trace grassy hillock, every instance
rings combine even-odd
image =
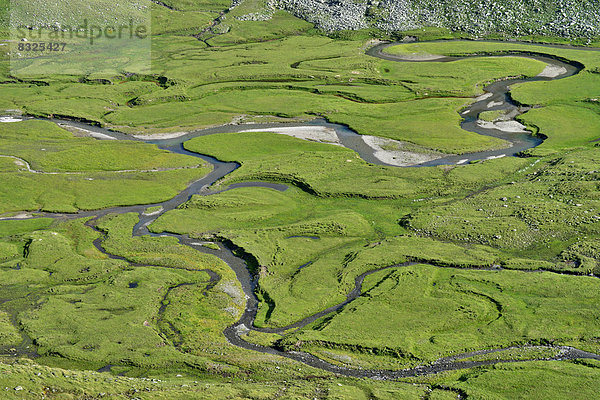
[[[530,399],[529,393],[541,394],[548,399],[566,399],[574,392],[593,397],[598,389],[597,382],[598,376],[596,363],[530,362],[517,365],[508,365],[480,368],[476,372],[458,371],[426,384],[373,381],[369,382],[339,378],[327,378],[316,381],[297,381],[293,383],[278,381],[221,383],[214,381],[190,381],[185,377],[138,378],[116,377],[106,373],[82,372],[42,366],[23,361],[1,363],[0,368],[3,372],[1,384],[5,387],[3,397],[7,399],[36,399],[43,395],[49,395],[76,398],[100,398],[109,396],[116,399],[125,399],[135,395],[145,399],[249,399],[256,400],[274,397],[283,392],[287,398],[302,399],[313,399],[315,395],[325,399],[367,399],[388,400],[400,398],[410,400],[428,396],[433,399],[454,399],[459,395],[478,399],[501,398]],[[568,376],[568,385],[563,381]],[[514,383],[507,387],[507,381]]]
[[[148,144],[107,140],[102,142],[92,138],[78,137],[50,122],[30,120],[22,122],[1,125],[2,135],[0,139],[0,172],[4,183],[0,191],[0,213],[15,211],[42,211],[72,212],[82,209],[97,209],[120,205],[158,202],[167,200],[182,190],[191,182],[200,178],[211,170],[198,158],[172,154]]]
[[[470,168],[471,177],[465,176],[463,168],[459,167],[447,170],[443,168],[413,169],[402,169],[390,167],[376,166],[365,162],[354,152],[344,148],[327,144],[315,143],[272,133],[255,132],[224,134],[199,137],[183,144],[188,150],[211,155],[219,159],[240,162],[242,166],[224,179],[222,183],[229,183],[247,180],[266,180],[290,183],[321,197],[357,197],[377,199],[387,198],[411,199],[465,190],[477,179],[480,185],[500,179],[503,175],[517,170],[523,161],[498,160],[489,164]],[[455,185],[446,185],[449,179]]]
[[[528,169],[523,182],[499,186],[466,199],[413,214],[405,219],[405,225],[421,235],[430,235],[453,241],[485,244],[518,254],[561,262],[562,258],[559,253],[575,243],[583,244],[597,234],[597,195],[594,176],[597,150],[593,149],[574,151],[567,155],[550,159],[545,163],[537,163]],[[580,273],[585,274],[597,271],[594,263],[576,263]],[[556,268],[568,268],[568,264]],[[577,261],[577,259],[567,259],[564,261]]]
[[[546,363],[529,362],[519,365],[504,365],[489,369],[484,369],[474,373],[467,373],[461,374],[460,379],[464,382],[457,384],[449,384],[451,388],[464,391],[471,398],[480,399],[491,398],[492,393],[498,393],[502,398],[521,399],[528,399],[538,395],[548,399],[565,399],[571,397],[574,392],[585,397],[596,390],[595,373],[594,368],[597,368],[598,362],[570,363],[563,366],[556,362]],[[505,386],[506,382],[511,382],[511,387]]]
[[[148,226],[151,231],[188,234],[218,252],[216,242],[232,243],[244,252],[257,279],[258,327],[285,327],[346,300],[360,276],[367,273],[357,300],[301,329],[273,334],[253,331],[240,337],[249,342],[312,353],[334,364],[355,368],[400,369],[468,351],[521,346],[498,352],[472,355],[469,360],[532,360],[389,382],[343,378],[295,361],[233,346],[222,332],[238,320],[246,301],[234,272],[222,260],[179,243],[175,237],[131,236],[138,214],[110,214],[100,219],[46,218],[0,221],[0,398],[148,398],[317,399],[573,398],[593,398],[598,391],[597,361],[540,361],[561,353],[560,344],[598,353],[597,277],[600,270],[598,171],[598,62],[597,51],[507,43],[456,41],[435,43],[408,43],[387,49],[394,54],[503,54],[508,51],[541,52],[584,64],[583,72],[563,80],[531,82],[515,87],[511,94],[518,102],[535,107],[519,119],[546,141],[522,156],[418,169],[369,165],[350,149],[269,133],[224,133],[198,137],[184,144],[188,150],[241,164],[212,189],[250,180],[288,184],[286,191],[246,186],[208,196],[197,195]],[[129,67],[117,49],[109,53],[114,68],[79,73],[77,67],[93,67],[98,58],[83,55],[68,69],[53,69],[40,57],[24,70],[6,59],[8,33],[0,32],[0,114],[52,116],[83,120],[132,134],[181,132],[234,122],[304,121],[318,117],[349,125],[359,133],[398,139],[426,151],[460,154],[503,147],[506,141],[461,130],[459,113],[490,82],[512,76],[536,77],[546,65],[523,57],[471,58],[449,63],[399,63],[366,56],[370,34],[430,38],[519,37],[583,43],[597,35],[597,4],[588,1],[524,2],[360,2],[242,1],[234,5],[221,1],[166,0],[161,2],[138,1],[131,17],[152,19],[152,69],[143,73]],[[140,142],[96,140],[46,121],[0,122],[0,212],[4,216],[37,211],[69,212],[165,201],[211,170],[197,158],[172,154]],[[125,5],[100,1],[88,16],[100,24],[112,15],[129,17]],[[55,3],[64,18],[76,18],[89,2]],[[312,24],[281,9],[287,9],[328,29],[361,29],[323,36]],[[57,17],[48,11],[38,23],[54,23]],[[112,258],[97,250],[99,239]]]
[[[485,348],[500,348],[527,343],[547,343],[559,340],[563,342],[590,341],[590,348],[594,347],[593,340],[586,332],[596,332],[595,317],[588,318],[594,307],[598,281],[595,277],[574,279],[550,273],[532,274],[514,271],[464,271],[423,266],[416,266],[381,272],[368,276],[362,297],[333,317],[318,322],[297,334],[291,335],[281,343],[291,348],[307,350],[322,355],[327,349],[340,350],[349,357],[348,365],[372,368],[383,363],[392,368],[401,368],[418,363],[435,361],[443,354],[458,354]],[[357,358],[356,362],[351,361],[355,353]]]

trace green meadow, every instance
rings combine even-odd
[[[307,22],[259,0],[244,0],[232,8],[230,2],[180,0],[140,1],[132,19],[152,19],[151,71],[133,72],[115,47],[115,67],[83,74],[54,68],[38,58],[22,69],[8,60],[7,0],[0,0],[0,115],[27,115],[41,118],[0,125],[0,398],[113,399],[446,399],[593,398],[599,390],[597,360],[542,361],[559,354],[559,345],[599,353],[600,198],[598,194],[600,118],[599,52],[578,48],[465,40],[407,43],[387,48],[389,54],[487,55],[447,63],[386,61],[364,54],[374,38],[391,38],[375,29],[326,35]],[[141,141],[97,140],[85,132],[42,120],[48,117],[76,120],[134,135],[176,133],[237,122],[298,122],[320,118],[347,125],[358,133],[395,139],[426,152],[461,154],[507,147],[507,141],[462,130],[460,113],[491,82],[509,77],[535,77],[546,64],[510,52],[543,53],[584,64],[582,72],[566,79],[531,82],[512,87],[511,97],[532,109],[518,118],[545,142],[517,157],[423,168],[398,168],[368,164],[350,149],[266,132],[222,133],[197,137],[184,143],[184,149],[241,165],[210,188],[218,194],[195,195],[147,226],[154,235],[131,236],[140,215],[116,210],[99,218],[80,218],[72,213],[135,205],[151,205],[145,213],[162,212],[161,205],[213,170],[200,158],[172,153]],[[239,335],[245,341],[282,350],[303,351],[347,369],[403,369],[472,351],[506,349],[467,357],[464,361],[516,361],[392,381],[346,378],[286,358],[233,346],[222,333],[243,314],[247,299],[233,270],[214,254],[223,243],[235,246],[257,278],[257,328],[284,328],[345,301],[361,275],[366,276],[357,299],[303,327],[271,333],[251,331]],[[428,39],[472,39],[467,33],[434,28],[396,33]],[[119,17],[129,16],[126,6],[99,0],[90,22],[107,23],[106,8]],[[230,184],[257,181],[286,184],[285,192],[259,186],[226,190]],[[72,71],[93,69],[95,58],[76,53]],[[84,1],[56,8],[62,18],[75,20]],[[189,235],[198,246],[185,246],[164,232]],[[482,113],[481,119],[494,121],[501,112]],[[58,17],[47,13],[39,23]],[[522,37],[536,41],[562,40]]]
[[[395,355],[397,368],[433,361],[443,355],[458,354],[479,349],[508,347],[514,345],[551,343],[555,345],[588,341],[589,348],[595,348],[595,339],[587,333],[596,331],[594,312],[598,282],[596,278],[578,278],[564,277],[549,273],[533,273],[514,271],[464,271],[417,265],[418,266],[382,271],[367,278],[361,299],[350,304],[339,313],[283,340],[282,345],[314,351],[321,349],[346,350],[349,365],[353,364],[353,350],[359,354],[358,366],[374,368],[378,363],[377,355]],[[371,363],[359,359],[361,355],[372,355]]]
[[[188,150],[210,155],[222,160],[240,162],[243,166],[223,179],[222,184],[248,180],[269,180],[290,183],[307,191],[326,197],[397,198],[402,203],[428,196],[469,190],[474,184],[481,185],[503,179],[508,174],[516,172],[519,167],[526,164],[521,160],[496,160],[484,165],[470,166],[468,170],[462,167],[452,168],[397,168],[372,165],[367,163],[351,150],[327,144],[315,143],[272,133],[231,133],[198,137],[183,144]]]
[[[46,121],[29,120],[23,122],[3,124],[0,140],[0,165],[3,183],[0,193],[0,213],[23,211],[73,212],[77,211],[164,201],[174,196],[191,182],[200,178],[210,171],[211,167],[195,157],[176,155],[143,143],[109,140],[99,141],[92,138],[76,137],[72,133]]]

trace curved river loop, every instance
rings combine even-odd
[[[398,379],[505,362],[521,362],[517,360],[460,361],[474,356],[502,351],[507,349],[482,350],[440,359],[432,363],[403,370],[377,370],[355,369],[332,364],[307,353],[281,350],[276,348],[246,342],[241,336],[250,330],[272,333],[279,333],[304,327],[322,317],[337,312],[360,296],[364,279],[369,275],[386,269],[399,268],[422,263],[410,262],[381,268],[367,272],[355,278],[355,286],[345,301],[288,326],[277,328],[259,328],[254,326],[259,302],[255,293],[259,278],[249,273],[245,260],[233,254],[232,245],[219,244],[219,250],[208,248],[189,236],[169,233],[154,234],[149,232],[148,226],[163,214],[176,208],[189,200],[192,195],[209,195],[241,187],[266,187],[285,192],[287,185],[264,182],[250,182],[234,184],[221,191],[212,191],[209,187],[240,167],[237,163],[223,162],[211,157],[191,152],[182,147],[184,142],[199,136],[246,130],[266,130],[277,127],[318,126],[333,129],[342,145],[354,150],[367,162],[380,165],[391,165],[375,157],[373,148],[366,146],[360,135],[345,126],[319,120],[298,124],[256,124],[230,125],[191,132],[176,138],[144,140],[81,122],[51,119],[57,124],[85,130],[99,139],[137,140],[156,145],[162,149],[199,158],[211,164],[214,168],[208,175],[194,182],[172,199],[161,203],[110,208],[97,211],[86,211],[70,214],[37,213],[37,217],[46,217],[67,219],[88,218],[87,226],[98,231],[95,225],[96,220],[109,214],[139,213],[139,221],[133,229],[132,236],[171,236],[177,238],[181,244],[201,252],[217,256],[231,267],[241,284],[247,300],[244,313],[238,321],[224,330],[223,334],[231,344],[249,350],[289,358],[316,368],[345,376],[378,379]],[[484,111],[505,110],[508,116],[505,126],[515,127],[515,118],[529,109],[514,103],[510,95],[510,85],[534,81],[560,79],[578,74],[584,68],[583,64],[535,52],[511,52],[502,56],[516,56],[532,58],[546,63],[561,72],[552,76],[501,80],[484,87],[485,94],[460,112],[463,119],[461,126],[467,131],[500,138],[510,142],[511,146],[505,149],[450,156],[415,165],[419,167],[439,165],[460,164],[478,160],[512,156],[542,143],[542,138],[532,136],[530,132],[513,129],[503,129],[478,122],[479,114]],[[449,62],[470,57],[483,57],[491,55],[456,57],[440,57],[433,60],[412,60],[385,53],[385,49],[398,43],[384,43],[368,49],[366,53],[371,56],[398,62]],[[556,348],[556,355],[543,360],[600,359],[600,355],[569,347],[564,346]],[[218,283],[221,277],[212,271],[202,270],[209,273],[210,281],[204,292]],[[96,247],[110,258],[124,259],[107,252],[102,246],[103,237],[93,242]],[[149,214],[145,213],[148,207],[161,206],[160,211]],[[429,264],[441,268],[444,266]]]

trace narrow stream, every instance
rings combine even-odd
[[[241,335],[251,329],[261,332],[279,333],[292,329],[299,329],[327,315],[337,312],[361,295],[363,281],[369,275],[386,269],[406,267],[417,263],[406,263],[378,269],[364,273],[355,279],[355,287],[347,296],[345,301],[288,326],[280,328],[256,328],[254,324],[259,302],[255,293],[259,278],[250,273],[244,260],[222,243],[218,251],[202,246],[198,241],[187,236],[168,233],[151,234],[147,227],[163,214],[185,203],[194,195],[211,195],[220,192],[210,191],[212,185],[238,168],[239,163],[223,162],[211,157],[191,152],[182,147],[184,142],[198,136],[252,129],[265,129],[270,127],[309,126],[324,126],[335,130],[343,145],[356,151],[365,161],[386,166],[373,155],[373,149],[365,145],[358,134],[347,127],[322,120],[316,120],[308,123],[298,124],[273,124],[233,125],[196,131],[173,139],[144,141],[165,150],[199,158],[213,166],[213,170],[206,176],[194,182],[172,199],[161,203],[110,208],[98,211],[87,211],[74,214],[57,214],[41,213],[43,217],[65,218],[72,219],[86,217],[94,217],[87,225],[95,229],[94,220],[109,214],[137,213],[140,217],[132,232],[133,236],[151,235],[176,237],[181,244],[202,252],[217,256],[229,265],[235,273],[248,300],[243,314],[238,321],[224,330],[224,335],[231,344],[246,349],[286,357],[320,369],[347,376],[380,379],[397,379],[504,362],[520,362],[491,360],[481,361],[460,361],[482,352],[474,352],[440,360],[431,364],[399,371],[354,369],[331,364],[307,353],[284,351],[273,347],[261,346],[244,341]],[[542,139],[532,137],[529,133],[509,133],[479,126],[476,122],[481,111],[501,109],[511,111],[524,112],[512,100],[509,93],[511,84],[540,80],[559,79],[574,75],[582,70],[583,66],[539,54],[517,54],[564,67],[567,72],[555,78],[510,79],[494,83],[484,88],[488,95],[461,111],[463,118],[462,127],[466,130],[507,140],[513,145],[507,149],[448,157],[420,165],[424,166],[461,163],[493,157],[513,155],[540,144]],[[54,120],[54,122],[92,131],[105,137],[120,140],[139,140],[123,134],[81,122]],[[561,354],[550,359],[563,360],[586,358],[600,360],[600,356],[569,347],[561,347]],[[248,182],[233,185],[223,190],[229,190],[239,187],[265,187],[282,191],[287,189],[286,185],[264,182]],[[387,47],[394,44],[383,44],[367,50],[367,54],[381,58],[405,62],[382,52]],[[103,237],[94,243],[99,250],[111,258],[124,259],[107,252],[102,246]],[[216,284],[222,278],[211,271],[209,285],[205,291]],[[148,215],[144,213],[147,207],[160,206],[160,211]],[[458,59],[447,57],[440,62],[450,62]],[[315,240],[319,237],[308,237]]]
[[[583,70],[585,66],[578,62],[538,52],[532,52],[510,51],[505,54],[492,55],[446,56],[433,60],[426,61],[408,60],[399,55],[395,55],[384,52],[387,48],[401,44],[397,43],[382,43],[367,50],[366,54],[381,59],[398,62],[435,62],[448,63],[471,58],[494,57],[520,57],[533,59],[562,70],[562,73],[552,77],[539,76],[526,78],[510,79],[503,79],[490,84],[483,89],[485,94],[479,97],[468,107],[459,112],[462,119],[461,126],[466,131],[502,139],[510,143],[510,147],[506,148],[445,157],[421,164],[418,166],[429,166],[453,164],[464,164],[472,161],[497,158],[517,155],[528,149],[539,146],[545,138],[533,136],[530,131],[518,132],[508,132],[492,126],[482,126],[478,124],[480,114],[485,111],[504,110],[509,118],[504,122],[517,123],[517,117],[529,111],[530,107],[517,104],[513,99],[510,93],[511,86],[529,82],[558,80],[574,76]],[[589,51],[598,51],[593,48]]]

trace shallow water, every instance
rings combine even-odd
[[[231,267],[241,285],[247,301],[244,313],[237,322],[225,329],[223,333],[231,344],[247,349],[289,358],[317,368],[347,376],[387,379],[416,376],[497,363],[499,361],[459,361],[478,352],[474,352],[440,360],[434,364],[398,371],[376,370],[359,370],[333,365],[307,353],[282,351],[273,347],[261,346],[244,341],[239,332],[245,329],[252,329],[262,332],[282,332],[303,327],[323,317],[339,310],[360,296],[363,282],[366,276],[385,269],[406,267],[414,263],[394,265],[364,273],[355,279],[355,286],[345,301],[288,326],[279,328],[255,328],[254,323],[258,307],[258,300],[255,293],[259,277],[250,272],[244,259],[234,254],[231,247],[221,245],[219,251],[199,245],[198,241],[187,236],[167,233],[151,234],[147,227],[164,213],[178,207],[195,194],[210,195],[221,192],[210,191],[209,187],[238,168],[240,164],[224,162],[183,149],[183,142],[199,136],[257,128],[297,126],[323,126],[333,128],[344,146],[354,150],[366,161],[375,164],[386,165],[373,156],[373,149],[365,144],[360,135],[343,125],[331,124],[321,119],[301,124],[264,124],[232,125],[193,132],[175,139],[155,140],[144,141],[171,152],[199,158],[213,165],[213,171],[195,182],[175,197],[162,203],[113,208],[99,211],[90,211],[73,214],[40,214],[45,217],[70,218],[95,217],[86,224],[92,227],[95,219],[110,213],[120,214],[135,212],[141,217],[131,232],[133,236],[150,235],[156,237],[168,236],[177,238],[180,243],[201,252],[217,256]],[[553,79],[540,77],[523,80],[508,80],[494,83],[485,88],[490,95],[475,101],[472,105],[461,111],[463,118],[462,127],[466,130],[507,140],[514,145],[509,149],[452,156],[419,165],[424,166],[463,163],[479,159],[511,155],[540,144],[542,140],[523,133],[515,134],[479,127],[476,122],[479,112],[498,109],[511,109],[516,107],[509,94],[510,85],[522,82]],[[143,141],[126,135],[80,122],[53,120],[56,122],[78,127],[118,139]],[[565,346],[559,359],[591,358],[600,360],[600,356]],[[287,189],[287,185],[262,182],[246,182],[229,186],[226,190],[244,187],[265,187],[275,190],[283,191]],[[198,270],[207,272],[210,276],[210,281],[205,293],[221,279],[214,271]],[[103,237],[94,242],[96,248],[111,258],[122,259],[105,251],[102,247]],[[162,210],[151,215],[143,215],[144,211],[150,206],[161,206]],[[578,67],[565,63],[569,68],[568,73],[572,75],[580,71]],[[368,54],[372,53],[391,44],[385,44],[369,50]],[[450,62],[454,59],[442,59],[435,62]],[[128,285],[132,289],[137,286],[137,282],[133,282]],[[489,102],[497,102],[496,106],[488,108]],[[110,364],[100,370],[110,371]],[[307,263],[299,269],[310,267],[311,263]],[[316,236],[306,236],[310,239],[319,240]]]

